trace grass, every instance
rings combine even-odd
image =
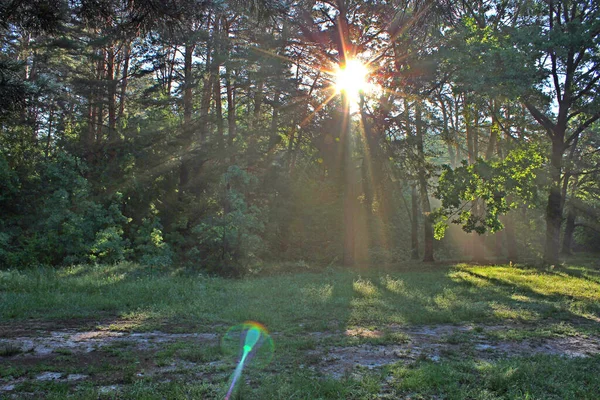
[[[113,266],[78,266],[59,270],[44,268],[22,271],[12,270],[0,271],[0,319],[5,321],[31,319],[54,320],[80,318],[116,317],[125,321],[126,327],[116,324],[113,328],[119,330],[153,329],[158,324],[170,323],[210,330],[216,325],[233,325],[245,320],[258,320],[274,331],[298,332],[353,327],[374,327],[394,324],[491,323],[508,320],[524,322],[534,322],[548,319],[590,321],[600,317],[600,283],[596,279],[598,272],[590,268],[576,266],[550,271],[527,267],[455,265],[437,267],[423,271],[417,266],[396,271],[361,270],[355,271],[332,269],[325,272],[254,278],[232,281],[179,271],[158,271],[130,264],[120,264]]]
[[[595,378],[600,372],[600,357],[593,357],[585,359],[567,359],[555,356],[534,356],[536,357],[504,359],[494,363],[471,360],[443,362],[439,363],[425,362],[418,363],[410,367],[400,365],[390,368],[393,377],[389,382],[394,389],[403,394],[418,393],[417,399],[435,398],[456,399],[587,399],[596,399],[600,390],[600,381]]]
[[[0,345],[0,357],[8,357],[22,353],[22,349],[21,348],[14,345],[8,344],[3,344],[5,345]]]
[[[126,263],[110,266],[78,266],[62,269],[0,270],[0,324],[6,326],[47,323],[57,327],[92,321],[106,329],[125,331],[215,332],[221,337],[229,327],[250,319],[262,322],[274,335],[277,356],[265,371],[245,371],[248,382],[241,385],[239,399],[328,399],[421,398],[464,399],[593,398],[600,390],[594,377],[600,372],[598,356],[582,359],[536,356],[484,362],[473,358],[473,352],[466,351],[479,336],[494,341],[519,341],[540,338],[595,335],[600,334],[600,272],[594,260],[578,260],[549,269],[523,265],[482,266],[465,264],[425,266],[418,264],[382,270],[377,268],[354,270],[329,268],[324,271],[253,277],[234,281],[211,277],[184,270],[159,270]],[[119,381],[119,398],[144,399],[162,398],[179,399],[221,398],[231,369],[218,345],[203,346],[183,341],[169,344],[150,354],[139,354],[133,347],[122,343],[100,349],[84,361],[68,349],[60,349],[48,365],[24,366],[2,361],[20,356],[13,346],[0,345],[0,382],[25,376],[31,380],[20,383],[15,393],[34,392],[45,393],[46,398],[115,398],[115,393],[103,393],[101,385]],[[324,377],[309,367],[321,361],[313,353],[320,346],[362,346],[403,345],[411,340],[394,326],[468,324],[475,326],[471,331],[440,336],[439,341],[461,347],[437,363],[423,358],[410,365],[399,364],[380,371],[364,371],[359,375],[336,380]],[[198,366],[182,373],[189,378],[163,382],[136,373],[150,367],[169,366],[176,359]],[[32,379],[39,370],[89,374],[95,383],[85,381],[67,385],[63,382],[38,382]],[[371,336],[333,335],[349,328],[379,333]],[[507,329],[485,330],[488,325],[503,325]],[[217,362],[212,370],[204,366]]]

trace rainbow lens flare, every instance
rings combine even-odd
[[[272,358],[274,349],[273,341],[267,330],[262,324],[252,321],[247,321],[228,330],[222,340],[222,344],[223,353],[227,355],[236,356],[238,361],[237,367],[231,377],[229,389],[224,400],[229,400],[245,365],[250,362],[257,367],[262,368],[269,364]]]

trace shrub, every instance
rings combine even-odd
[[[256,177],[236,166],[231,166],[222,177],[219,187],[221,194],[218,199],[219,209],[194,227],[192,231],[196,244],[188,253],[188,257],[198,257],[202,260],[202,264],[210,271],[223,275],[238,276],[246,273],[251,265],[259,260],[261,255],[265,248],[262,236],[264,232],[263,216],[264,208],[248,204],[246,194],[252,191],[257,183]]]
[[[141,224],[136,231],[134,241],[136,255],[141,264],[149,266],[163,267],[170,266],[173,261],[173,253],[168,243],[165,242],[163,236],[163,228],[158,217],[154,216],[151,218],[144,218]]]

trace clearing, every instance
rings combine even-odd
[[[238,399],[330,399],[419,398],[486,399],[523,398],[594,399],[600,390],[600,284],[600,272],[595,259],[583,259],[550,269],[516,265],[417,265],[380,269],[343,270],[333,269],[229,281],[186,271],[159,271],[130,264],[111,266],[80,266],[59,270],[0,271],[0,398],[58,398],[189,399],[223,398],[236,360],[222,351],[220,340],[230,327],[250,319],[266,324],[276,345],[272,363],[261,369],[249,363],[238,391]]]

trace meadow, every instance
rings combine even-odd
[[[190,270],[164,270],[125,263],[113,265],[77,266],[61,269],[0,270],[0,395],[9,398],[73,398],[198,399],[223,397],[236,360],[222,349],[220,340],[229,328],[249,320],[261,322],[269,331],[275,345],[271,363],[263,368],[249,364],[236,393],[237,399],[373,399],[377,398],[446,399],[593,399],[600,391],[600,342],[600,266],[595,258],[580,258],[548,269],[529,265],[420,264],[348,269],[330,268],[273,274],[269,271],[237,280],[210,277]],[[72,340],[76,334],[85,334],[91,340]],[[93,343],[85,352],[79,345]]]

